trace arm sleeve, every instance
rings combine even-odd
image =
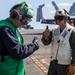
[[[45,45],[49,45],[51,43],[52,39],[52,32],[51,30],[49,37],[45,40],[43,36],[41,39],[42,43]]]
[[[69,40],[72,51],[72,58],[71,63],[74,64],[75,64],[75,28],[72,32]]]
[[[11,57],[13,57],[13,58],[18,60],[23,59],[27,57],[33,53],[36,49],[35,50],[35,45],[33,43],[26,45],[21,45],[17,40],[16,38],[15,40],[15,36],[10,28],[6,27],[2,27],[0,30],[1,37],[2,43],[3,41],[4,46],[8,52]]]

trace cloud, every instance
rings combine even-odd
[[[52,7],[52,4],[47,4],[44,6],[48,7]]]
[[[48,12],[52,14],[55,13],[55,10],[54,11],[50,11]]]
[[[71,3],[67,3],[66,2],[57,4],[58,6],[59,8],[59,6],[63,7],[63,6],[67,7],[73,5]]]
[[[66,6],[67,7],[73,5],[70,3],[65,2],[61,3],[59,3],[57,4],[58,8],[60,5],[61,7]],[[50,4],[45,4],[46,7],[52,7],[54,5]]]

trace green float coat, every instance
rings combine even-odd
[[[5,61],[4,62],[0,62],[0,75],[25,75],[26,73],[26,69],[25,68],[23,59],[21,60],[17,60],[12,58],[11,56],[7,55],[5,56],[4,57]],[[4,26],[7,26],[11,28],[15,36],[15,40],[16,38],[20,44],[24,44],[23,38],[17,29],[17,27],[15,27],[13,23],[8,19],[4,19],[6,20],[1,20],[0,23],[0,28]],[[0,58],[1,60],[1,56],[0,54]]]

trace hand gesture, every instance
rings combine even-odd
[[[66,75],[74,75],[75,73],[75,64],[70,64],[67,71],[69,73]]]
[[[50,29],[49,31],[48,25],[43,33],[43,38],[46,39],[48,38],[50,34]]]

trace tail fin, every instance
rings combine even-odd
[[[59,9],[55,2],[53,1],[52,0],[53,7],[54,5],[55,10],[59,10]]]
[[[69,13],[72,17],[73,16],[75,15],[75,3],[73,3],[73,4],[70,8]]]
[[[43,8],[45,4],[41,5],[40,4],[38,8],[37,9],[37,14],[36,21],[39,22],[40,22],[41,19],[43,19],[42,6]]]

